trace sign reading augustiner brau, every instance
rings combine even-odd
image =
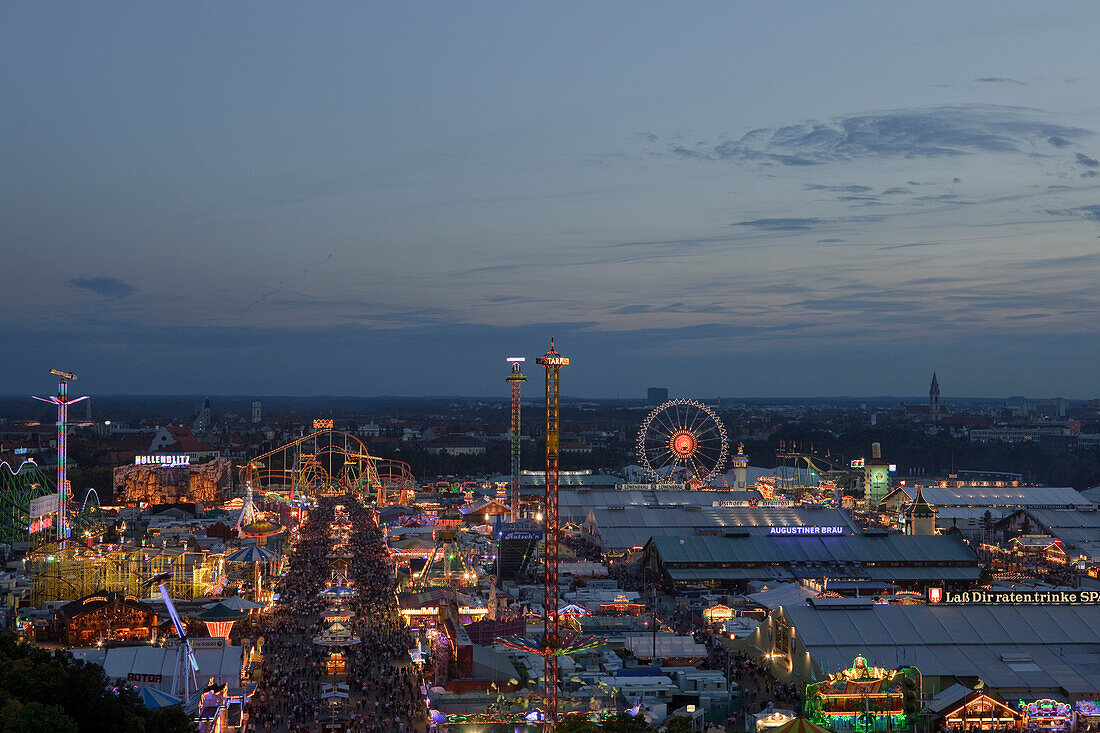
[[[985,590],[951,591],[942,591],[942,603],[957,604],[1043,605],[1083,605],[1100,603],[1100,591],[1084,590],[1030,591],[1006,590]],[[931,601],[934,596],[930,591],[929,597]]]

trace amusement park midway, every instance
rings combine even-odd
[[[321,498],[294,534],[295,547],[289,556],[289,568],[276,586],[278,598],[271,625],[265,630],[260,691],[252,700],[251,731],[315,731],[327,722],[332,729],[394,733],[424,730],[427,726],[421,673],[407,659],[412,639],[398,612],[386,547],[380,529],[354,496]]]
[[[249,419],[218,411],[210,399],[168,425],[71,424],[67,386],[77,375],[58,370],[57,423],[52,455],[25,442],[0,460],[6,623],[14,639],[0,638],[0,695],[15,695],[20,706],[0,713],[73,721],[57,730],[99,730],[73,696],[48,694],[6,671],[34,663],[90,673],[98,704],[140,721],[114,730],[197,730],[201,733],[511,733],[518,731],[641,733],[743,732],[1088,733],[1100,725],[1100,549],[1097,492],[1034,484],[1008,473],[933,475],[892,463],[890,443],[860,441],[844,453],[829,433],[824,452],[785,436],[768,443],[750,436],[792,415],[681,397],[601,407],[562,402],[558,385],[580,366],[553,344],[542,358],[501,357],[501,400],[489,406],[447,402],[423,410],[302,419],[288,412],[269,416],[255,399]],[[942,441],[949,416],[934,376],[928,404],[904,418],[914,433]],[[92,492],[71,457],[109,456],[111,484]],[[525,404],[522,393],[528,378],[541,383]],[[852,413],[844,408],[834,424],[851,424]]]

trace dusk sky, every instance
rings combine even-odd
[[[917,395],[937,370],[944,396],[1100,397],[1100,3],[989,2],[861,3],[489,3],[8,3],[0,29],[0,334],[0,394],[49,392],[51,366],[78,373],[80,393],[507,395],[505,356],[544,353],[551,336],[574,363],[561,374],[565,396],[641,397],[649,385],[683,396]]]

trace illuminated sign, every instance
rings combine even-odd
[[[132,672],[127,674],[127,682],[147,682],[157,684],[162,683],[162,674],[144,673],[136,673]]]
[[[54,525],[54,516],[51,514],[38,519],[34,519],[29,523],[28,530],[32,534],[52,528]]]
[[[134,457],[134,465],[150,465],[163,468],[170,467],[190,466],[191,455],[183,454],[178,455],[138,455]]]
[[[888,468],[889,472],[894,473],[898,472],[897,471],[897,464],[889,464]]]
[[[622,491],[678,491],[688,489],[687,484],[683,483],[622,483],[615,486],[616,489]]]
[[[331,429],[334,427],[334,419],[313,419],[312,425],[314,430]]]
[[[789,508],[795,506],[794,502],[788,499],[765,499],[763,500],[754,498],[749,500],[716,500],[711,502],[713,507],[734,507],[755,508],[759,507],[770,508]]]
[[[844,527],[840,526],[774,526],[770,528],[769,535],[784,536],[788,535],[801,536],[835,536],[844,534]]]
[[[513,363],[524,363],[527,359],[524,357],[507,357],[506,361]]]
[[[59,494],[55,493],[32,499],[29,504],[29,517],[33,519],[57,512],[59,508]]]
[[[1039,605],[1088,605],[1100,603],[1100,591],[1087,590],[1057,591],[972,590],[968,591],[943,591],[943,602],[951,604]]]
[[[543,366],[562,366],[569,365],[570,362],[569,357],[559,356],[554,356],[550,357],[543,357],[536,359],[536,363]]]
[[[865,459],[861,458],[852,460],[850,465],[852,469],[861,469],[865,467]]]
[[[928,589],[928,597],[930,603],[940,603],[943,599],[943,587],[932,587]]]
[[[538,541],[542,539],[544,533],[540,530],[509,530],[501,532],[500,540],[532,541]]]

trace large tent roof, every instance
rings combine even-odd
[[[883,667],[917,666],[925,676],[980,677],[989,688],[1031,689],[1060,688],[1071,694],[1094,694],[1100,691],[1100,606],[1094,605],[871,605],[859,608],[797,605],[782,609],[820,670],[828,671],[845,668],[858,653]]]

